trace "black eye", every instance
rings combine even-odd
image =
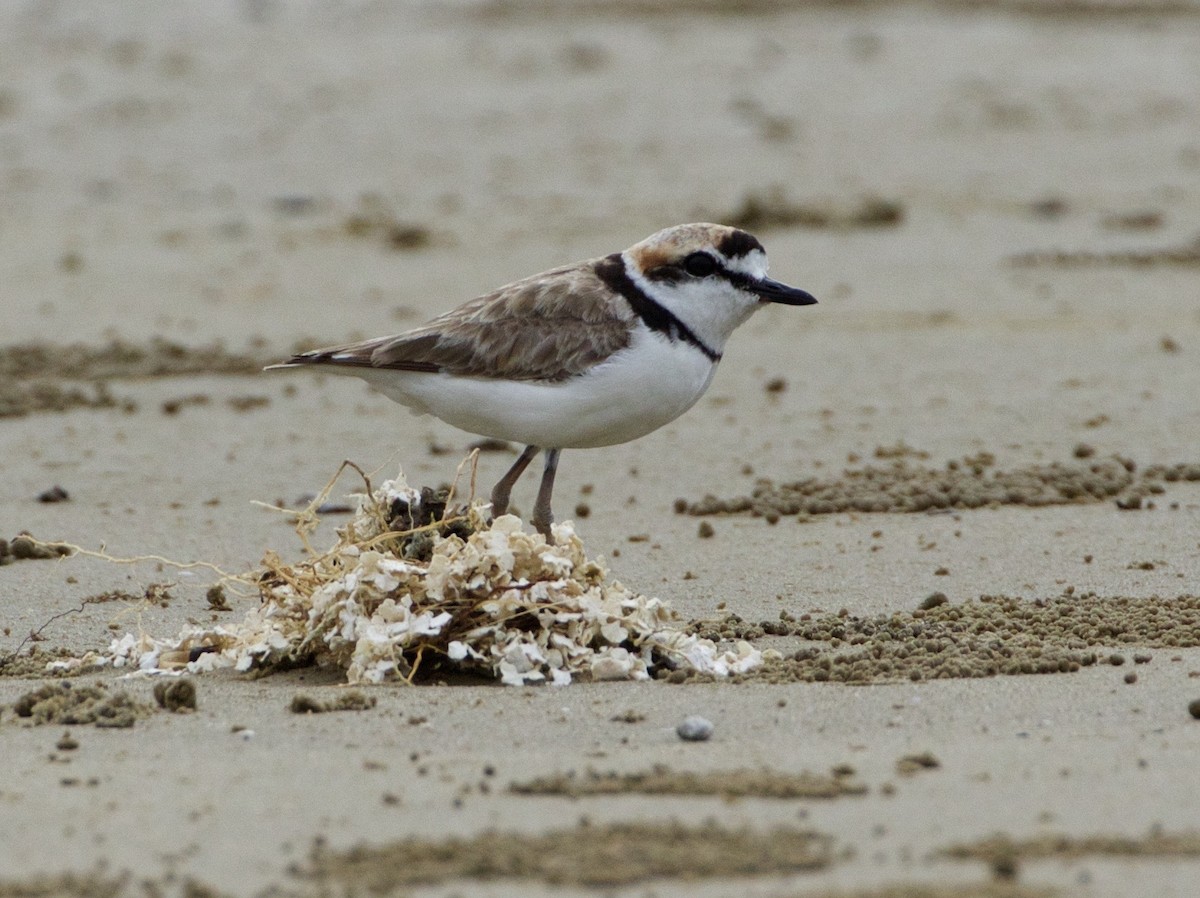
[[[683,268],[690,275],[696,277],[705,277],[713,274],[717,267],[716,261],[708,254],[701,252],[696,252],[687,256],[683,261]]]

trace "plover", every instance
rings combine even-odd
[[[462,430],[526,446],[491,494],[492,510],[497,517],[507,511],[512,488],[539,450],[544,452],[544,469],[531,520],[538,531],[550,538],[552,489],[562,449],[603,447],[639,438],[679,417],[708,389],[728,337],[764,304],[808,305],[817,302],[810,293],[767,278],[768,261],[760,241],[743,230],[711,223],[693,223],[663,229],[622,252],[561,267],[516,282],[468,302],[407,333],[301,353],[270,369],[309,366],[360,377],[385,395],[419,413],[429,413]]]

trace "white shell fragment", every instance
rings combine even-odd
[[[702,716],[693,715],[685,718],[676,729],[677,734],[683,741],[707,741],[712,735],[715,729],[714,724]]]
[[[474,505],[467,513],[475,531],[468,538],[435,536],[430,561],[405,560],[390,550],[398,544],[386,534],[386,510],[397,497],[414,504],[417,496],[400,475],[360,500],[358,511],[329,551],[288,566],[268,552],[264,570],[251,573],[263,600],[237,624],[187,628],[172,640],[129,634],[112,641],[108,654],[88,661],[145,671],[192,656],[186,667],[192,674],[227,666],[242,671],[303,663],[341,667],[354,685],[410,678],[416,667],[433,656],[465,670],[485,673],[510,685],[541,683],[565,685],[578,676],[595,680],[646,679],[656,667],[687,668],[722,676],[760,666],[763,653],[743,641],[729,652],[678,628],[674,612],[661,600],[634,593],[609,577],[601,561],[589,559],[570,522],[553,526],[553,541],[524,531],[520,518],[505,514],[487,525],[484,506]]]

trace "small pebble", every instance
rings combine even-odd
[[[51,488],[40,493],[37,498],[40,503],[56,503],[70,500],[69,493],[59,485],[56,485]]]
[[[1200,720],[1200,699],[1196,699],[1189,703],[1188,708],[1189,714],[1195,719]]]
[[[685,718],[677,727],[676,732],[683,741],[707,741],[712,735],[715,728],[712,722],[701,716],[692,715]]]
[[[715,534],[715,530],[711,523],[707,521],[703,521],[699,524],[698,531],[698,536],[701,538],[710,538]]]

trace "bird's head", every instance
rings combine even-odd
[[[719,350],[734,329],[765,304],[807,305],[816,303],[816,299],[805,291],[768,278],[768,260],[763,246],[754,236],[740,229],[712,223],[695,223],[676,226],[657,232],[621,253],[627,274],[645,295],[672,313],[714,349]]]

